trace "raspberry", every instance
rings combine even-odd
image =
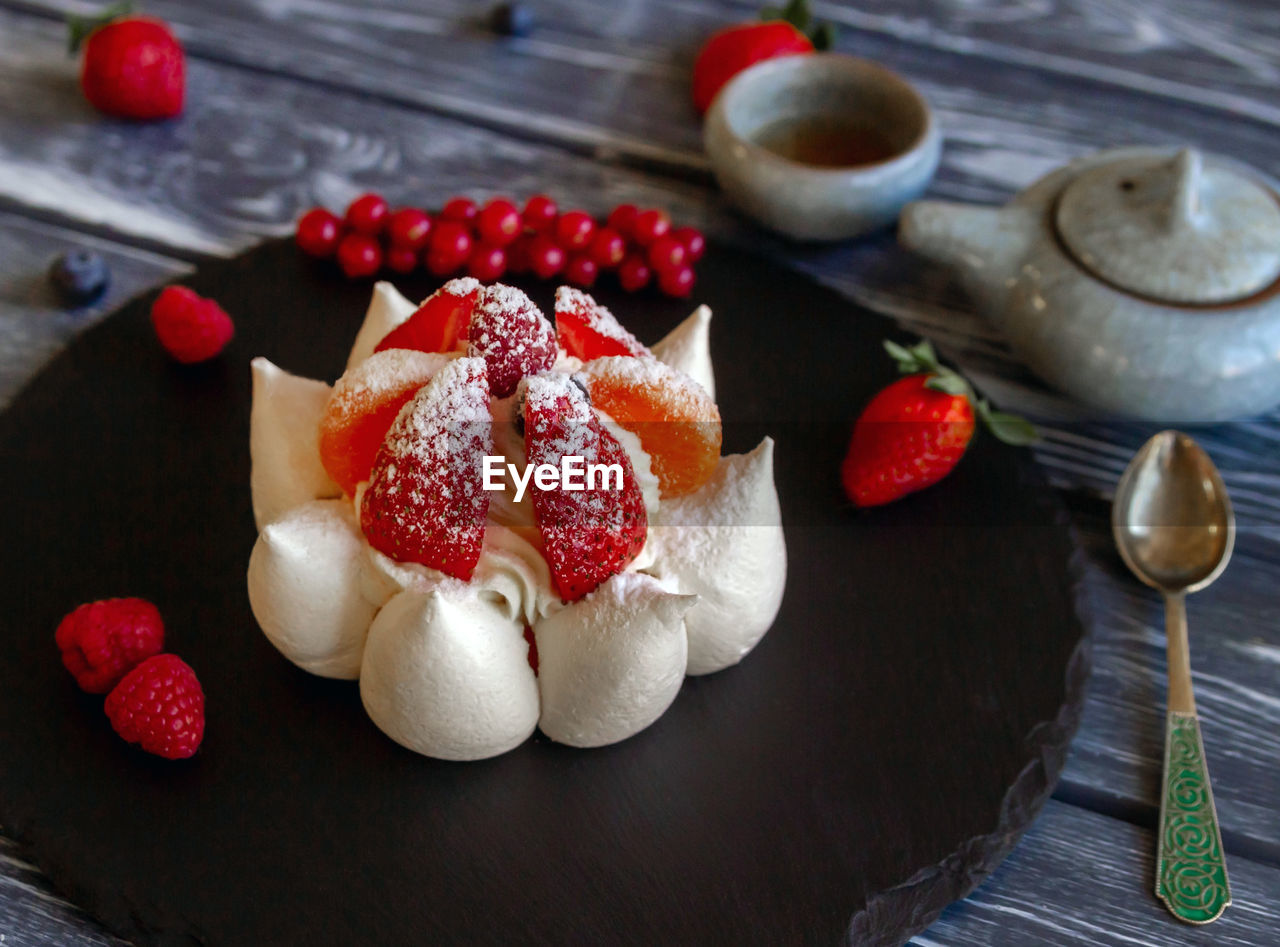
[[[218,355],[234,335],[234,324],[225,311],[213,300],[204,298],[187,288],[180,286],[169,286],[162,291],[152,305],[151,318],[154,330],[161,344],[172,357],[181,363],[188,364],[204,361]]]
[[[181,759],[193,756],[202,742],[205,726],[205,696],[195,673],[184,661],[172,654],[160,654],[149,658],[130,671],[107,696],[104,708],[114,730],[127,742],[139,744],[144,751],[169,759]]]
[[[85,693],[106,694],[132,669],[145,659],[160,652],[163,648],[164,630],[162,619],[155,605],[141,598],[117,598],[83,604],[64,617],[55,632],[55,640],[61,652],[63,663]]]

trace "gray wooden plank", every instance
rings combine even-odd
[[[1154,947],[1272,945],[1280,928],[1280,869],[1227,854],[1233,902],[1219,921],[1203,927],[1186,926],[1169,915],[1153,895],[1155,838],[1152,831],[1052,800],[1009,857],[972,896],[946,909],[935,924],[910,942],[915,947],[1059,947]]]
[[[482,26],[484,5],[457,0],[439,0],[427,6],[407,0],[387,0],[355,6],[333,0],[231,0],[215,5],[183,0],[154,0],[149,9],[172,20],[194,53],[362,90],[503,128],[516,135],[545,137],[584,148],[602,148],[682,167],[703,168],[698,123],[689,101],[689,72],[696,49],[707,35],[728,23],[751,17],[755,4],[681,0],[621,3],[607,9],[577,0],[538,4],[542,26],[530,39],[499,40]],[[1158,141],[1167,104],[1195,103],[1243,125],[1242,117],[1263,131],[1280,121],[1272,93],[1280,55],[1280,26],[1272,9],[1242,0],[1166,0],[1141,6],[1105,0],[1017,0],[995,5],[949,0],[913,0],[894,4],[822,5],[822,14],[847,26],[837,48],[885,62],[915,78],[939,105],[978,77],[987,76],[1002,88],[989,90],[1018,106],[1052,112],[1077,98],[1120,105],[1112,117],[1124,124],[1125,102],[1140,102]],[[59,14],[91,7],[84,0],[4,0],[8,4]],[[1120,132],[1107,121],[1091,125],[1093,137]],[[1150,135],[1129,135],[1119,141],[1153,140]],[[1009,135],[1025,135],[1010,122]]]
[[[1194,687],[1222,829],[1230,844],[1280,866],[1280,653],[1280,629],[1274,574],[1280,563],[1280,535],[1239,535],[1232,563],[1212,586],[1187,598]],[[1093,674],[1080,727],[1072,746],[1058,795],[1105,808],[1114,803],[1117,811],[1154,823],[1159,804],[1164,734],[1165,673],[1163,608],[1157,595],[1131,578],[1114,550],[1105,509],[1077,509],[1071,519],[1086,557],[1094,632]]]
[[[28,379],[34,376],[69,340],[134,295],[155,284],[171,280],[190,270],[189,264],[10,213],[0,211],[0,411]],[[101,252],[111,269],[111,282],[103,297],[88,307],[68,308],[62,304],[46,275],[50,262],[62,251],[82,246]]]
[[[25,860],[24,854],[16,844],[0,836],[0,947],[117,947],[124,943],[106,931],[94,920],[59,895],[35,866]]]

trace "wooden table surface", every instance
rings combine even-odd
[[[1270,945],[1280,941],[1280,539],[1280,414],[1194,430],[1222,470],[1240,516],[1236,555],[1221,580],[1189,601],[1195,683],[1236,904],[1206,929],[1182,926],[1151,895],[1163,737],[1164,639],[1159,602],[1127,575],[1110,545],[1107,498],[1128,458],[1156,426],[1102,418],[1045,389],[1016,360],[946,273],[905,255],[888,235],[822,248],[799,248],[763,235],[727,209],[710,180],[688,94],[690,64],[700,40],[725,22],[751,17],[753,3],[706,0],[536,1],[539,28],[526,40],[498,40],[482,26],[486,4],[447,0],[221,0],[147,0],[147,11],[170,20],[189,51],[188,108],[178,122],[137,127],[98,116],[81,98],[60,20],[94,6],[66,0],[0,0],[0,406],[74,334],[135,293],[180,277],[206,257],[227,255],[266,237],[287,234],[300,211],[317,202],[337,209],[362,190],[378,189],[392,201],[435,207],[454,193],[527,195],[540,190],[601,215],[619,201],[663,206],[716,237],[772,255],[931,338],[1001,404],[1034,417],[1046,435],[1035,454],[1065,499],[1087,556],[1095,664],[1084,717],[1060,785],[1039,819],[1001,868],[912,942],[919,945]],[[940,115],[947,141],[934,196],[997,203],[1070,157],[1115,144],[1189,144],[1226,153],[1280,176],[1280,6],[1265,0],[863,0],[815,4],[818,14],[840,25],[839,50],[883,61],[918,82]],[[0,840],[0,946],[115,944],[114,939],[51,888],[18,845]],[[43,275],[57,251],[83,244],[107,256],[115,277],[105,300],[85,311],[61,309]]]

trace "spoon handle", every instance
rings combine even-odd
[[[1170,683],[1155,892],[1176,918],[1191,924],[1206,924],[1217,919],[1231,902],[1225,858],[1191,685],[1184,601],[1181,594],[1167,596],[1166,607]]]

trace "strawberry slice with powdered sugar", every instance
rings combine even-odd
[[[651,352],[620,324],[612,313],[586,293],[568,286],[560,286],[556,292],[555,305],[555,327],[559,344],[567,353],[585,361],[608,356],[650,356]]]
[[[522,377],[550,369],[556,360],[558,353],[554,329],[534,303],[521,290],[502,284],[495,284],[480,290],[466,334],[469,355],[483,357],[487,366],[490,387],[493,395],[500,398],[512,395]]]
[[[555,489],[532,490],[532,503],[550,572],[563,600],[572,601],[582,598],[610,577],[623,571],[643,548],[647,534],[647,517],[642,493],[625,450],[602,426],[591,408],[585,393],[568,374],[530,376],[523,384],[523,410],[526,452],[530,465],[550,464],[561,471],[563,457],[581,458],[583,490],[566,490],[563,479]],[[620,479],[607,473],[591,478],[591,465],[616,466],[622,471]]]
[[[360,501],[360,524],[371,546],[396,560],[421,563],[459,579],[469,580],[480,555],[489,503],[482,476],[484,456],[493,453],[489,386],[482,358],[458,358],[442,367],[401,411],[378,452],[368,486]]]
[[[466,338],[467,330],[481,285],[477,280],[468,277],[451,280],[425,300],[409,319],[387,334],[375,347],[375,353],[391,349],[410,349],[427,352],[452,352]]]

